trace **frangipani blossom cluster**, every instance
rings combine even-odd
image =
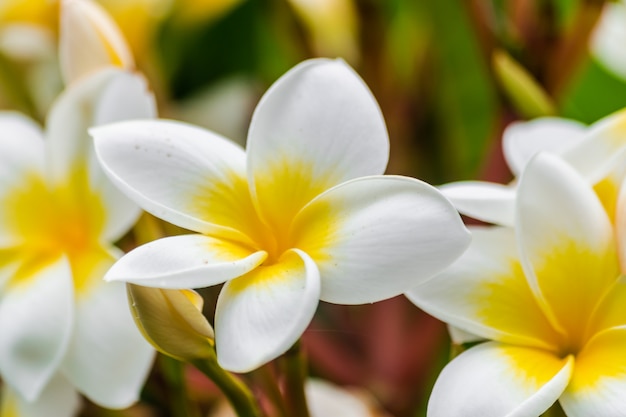
[[[67,54],[62,60],[71,74],[66,80],[68,87],[56,100],[49,112],[44,131],[36,122],[16,112],[0,112],[0,328],[0,375],[3,381],[2,416],[75,416],[80,403],[78,392],[104,407],[123,408],[135,403],[151,365],[154,352],[141,336],[133,322],[127,303],[125,287],[121,284],[107,285],[101,278],[122,252],[112,244],[129,230],[141,210],[118,191],[104,175],[95,158],[92,143],[87,133],[87,127],[128,118],[155,117],[155,102],[143,78],[115,65],[116,61],[103,56],[86,71],[65,34],[69,31],[78,39],[82,33],[108,27],[114,34],[116,29],[101,10],[87,0],[67,0],[61,9],[64,16],[60,44]],[[108,37],[86,38],[92,47],[105,47],[94,43],[108,43]]]
[[[162,288],[196,288],[225,283],[218,300],[215,321],[215,339],[219,364],[230,371],[248,372],[281,355],[297,341],[313,317],[319,300],[345,304],[370,303],[399,295],[440,271],[462,253],[470,239],[455,209],[435,188],[412,178],[382,175],[388,158],[388,138],[380,110],[363,81],[341,60],[317,59],[299,64],[273,85],[258,104],[250,125],[246,152],[233,143],[208,131],[173,121],[130,121],[92,129],[99,159],[112,180],[148,212],[197,233],[155,240],[130,252],[109,270],[106,279]]]
[[[416,144],[428,153],[420,157],[435,178],[449,168],[470,174],[488,130],[513,115],[567,114],[593,121],[601,111],[588,111],[587,91],[568,91],[573,64],[588,47],[573,44],[588,36],[604,2],[555,2],[549,17],[536,25],[530,8],[495,1],[492,8],[469,3],[474,20],[506,23],[497,31],[521,42],[527,53],[493,49],[492,73],[470,61],[472,45],[462,25],[440,38],[436,28],[460,10],[405,0],[364,5],[351,0],[252,2],[237,0],[10,0],[0,3],[0,105],[25,111],[0,111],[0,417],[76,417],[85,400],[84,416],[101,407],[119,409],[144,401],[120,416],[159,415],[265,417],[371,417],[416,415],[423,374],[436,364],[440,323],[424,316],[402,297],[372,306],[346,308],[319,303],[362,305],[405,295],[419,308],[448,324],[456,355],[439,375],[428,403],[427,417],[626,417],[626,109],[587,126],[575,120],[551,117],[513,123],[504,131],[503,150],[514,179],[507,185],[465,180],[436,188],[414,178],[385,174],[391,147],[381,108],[358,72],[381,94],[381,104],[393,126],[395,156],[390,169],[409,168],[408,150]],[[609,7],[593,43],[597,55],[618,72],[621,2]],[[246,148],[216,133],[212,117],[237,133],[251,115]],[[309,377],[306,357],[311,358],[311,374],[372,390],[372,398]],[[356,42],[378,25],[389,25],[382,42]],[[344,57],[307,59],[278,77],[295,57],[325,52]],[[252,110],[257,83],[278,78]],[[156,119],[156,100],[134,62],[148,74],[165,118]],[[490,225],[465,227],[459,212]],[[32,32],[17,21],[60,31]],[[439,108],[421,109],[424,91]],[[458,56],[447,42],[462,40],[464,53]],[[463,78],[446,67],[463,61]],[[229,86],[245,85],[245,94],[237,98]],[[592,65],[580,78],[599,76]],[[166,117],[191,120],[211,130]],[[557,21],[573,30],[552,30]],[[289,49],[306,44],[305,55]],[[162,354],[153,370],[154,348]],[[437,151],[455,148],[454,158]],[[378,7],[389,15],[378,20]]]
[[[491,227],[472,227],[473,242],[467,252],[446,271],[406,294],[416,305],[460,331],[461,340],[488,340],[460,354],[443,371],[436,384],[429,403],[428,416],[539,416],[557,401],[569,417],[621,415],[626,391],[624,353],[626,337],[626,311],[624,307],[624,203],[626,196],[623,185],[624,147],[624,111],[611,116],[586,129],[558,120],[536,122],[525,134],[535,134],[548,126],[553,132],[570,130],[568,146],[556,145],[559,154],[540,152],[513,167],[518,176],[515,184],[501,188],[491,184],[461,183],[449,186],[456,197],[469,188],[474,189],[474,199],[465,194],[459,205],[478,218],[504,225]],[[502,210],[485,210],[493,196],[500,197]]]

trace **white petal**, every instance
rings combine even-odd
[[[626,79],[626,56],[623,52],[623,46],[626,42],[626,28],[623,23],[626,21],[626,5],[621,1],[605,3],[603,11],[599,21],[595,27],[594,33],[592,34],[590,48],[594,56],[609,70],[622,79]]]
[[[6,385],[2,388],[2,404],[0,408],[0,417],[73,417],[78,414],[81,404],[80,397],[72,385],[61,375],[57,374],[50,381],[37,399],[31,402],[27,401],[16,392]]]
[[[466,249],[470,240],[469,234],[453,206],[434,188],[423,182],[405,177],[391,176],[376,176],[356,179],[337,186],[318,197],[303,209],[295,219],[292,229],[292,239],[294,246],[304,251],[316,261],[322,278],[322,300],[342,304],[358,304],[378,301],[398,295],[409,290],[449,265]]]
[[[536,300],[528,284],[521,268],[514,232],[511,228],[491,227],[473,227],[470,247],[455,263],[432,279],[418,286],[405,294],[416,305],[431,315],[464,331],[486,338],[504,342],[544,348],[556,348],[559,338],[548,322]]]
[[[612,169],[614,164],[623,160],[626,147],[626,109],[623,109],[602,119],[590,126],[584,138],[578,145],[568,149],[562,154],[564,159],[574,166],[577,171],[591,183],[599,181]]]
[[[586,132],[586,126],[574,120],[552,117],[544,117],[528,121],[518,121],[508,125],[503,134],[503,151],[508,164],[515,176],[519,176],[526,165],[534,155],[541,151],[562,152],[580,142]]]
[[[40,171],[43,166],[43,135],[40,128],[30,119],[16,112],[6,112],[0,112],[0,131],[3,133],[0,136],[0,196],[9,186],[13,186],[19,182],[25,174]]]
[[[57,369],[65,353],[71,335],[73,315],[73,291],[70,268],[66,259],[62,256],[58,261],[44,266],[30,265],[29,271],[23,271],[27,276],[15,277],[20,281],[10,284],[5,290],[0,302],[0,332],[4,341],[0,346],[0,371],[5,381],[13,387],[25,398],[30,401],[36,399]]]
[[[439,187],[444,196],[448,198],[461,213],[470,217],[486,222],[504,226],[514,226],[516,189],[514,185],[503,185],[494,183],[475,181],[461,181],[447,184]]]
[[[267,266],[260,266],[246,275],[226,283],[218,299],[215,320],[216,345],[219,364],[225,369],[236,372],[247,372],[257,368],[284,353],[298,340],[310,322],[317,307],[320,291],[319,272],[314,262],[304,253],[298,250],[293,250],[285,253],[278,263]]]
[[[96,142],[97,154],[110,177],[117,185],[146,210],[158,217],[182,227],[203,233],[249,242],[249,228],[244,223],[254,221],[255,215],[246,182],[245,153],[239,146],[211,132],[186,124],[170,121],[159,120],[155,121],[136,121],[119,123],[91,130]]]
[[[137,400],[150,368],[155,351],[144,339],[135,325],[128,306],[125,284],[117,282],[107,283],[100,279],[114,261],[113,257],[103,255],[99,262],[93,265],[91,273],[95,282],[88,290],[78,294],[76,311],[75,330],[62,366],[63,372],[74,385],[93,402],[106,408],[126,408]]]
[[[361,176],[383,174],[387,163],[389,148],[388,138],[384,121],[377,103],[365,84],[351,68],[341,60],[315,59],[301,63],[282,76],[267,92],[258,105],[253,115],[248,137],[248,178],[264,219],[271,225],[281,224],[285,217],[292,218],[300,208],[322,191],[347,180]]]
[[[93,126],[97,126],[123,120],[153,118],[157,116],[155,97],[149,90],[145,79],[137,74],[123,72],[113,77],[99,96],[95,106]],[[141,212],[140,208],[114,185],[105,175],[99,175],[97,181],[93,185],[97,192],[102,198],[106,214],[106,221],[103,233],[103,240],[111,242],[116,241],[124,235],[136,221]],[[98,163],[97,163],[98,171],[102,171]],[[91,138],[87,139],[92,142]]]
[[[265,252],[254,252],[235,243],[200,235],[184,235],[164,238],[143,245],[133,250],[121,258],[107,273],[105,279],[111,281],[123,281],[145,286],[176,289],[199,288],[214,285],[245,274],[253,269],[262,262],[267,256]]]
[[[145,81],[140,76],[132,75],[117,69],[99,71],[82,79],[64,91],[53,105],[47,117],[46,130],[46,139],[47,155],[52,182],[63,184],[78,173],[87,174],[91,183],[98,182],[101,172],[93,150],[93,141],[89,136],[87,129],[99,123],[107,123],[120,118],[154,117],[154,102],[150,94],[145,91]],[[112,110],[116,105],[120,110]]]
[[[430,398],[428,408],[428,417],[537,417],[547,410],[559,397],[567,385],[572,372],[574,361],[572,357],[561,359],[544,351],[505,345],[492,342],[487,342],[472,348],[460,355],[444,368],[436,383]]]
[[[548,316],[556,327],[560,327],[570,335],[581,334],[580,329],[589,319],[598,301],[619,275],[616,250],[612,227],[607,214],[590,185],[568,164],[556,156],[541,153],[529,163],[520,181],[517,202],[517,232],[522,264],[530,285],[538,296]]]
[[[64,80],[67,85],[97,70],[111,66],[115,66],[131,70],[134,66],[132,54],[120,30],[102,7],[98,4],[90,0],[62,0],[61,7],[59,53],[59,59]]]
[[[305,391],[309,410],[312,417],[328,417],[332,416],[351,417],[370,417],[374,415],[373,413],[362,399],[347,390],[320,379],[307,379],[305,386]]]
[[[0,157],[8,159],[2,164],[13,162],[17,165],[31,165],[31,159],[41,158],[43,133],[40,126],[31,119],[17,112],[9,111],[0,111],[0,125],[3,133],[0,139]]]

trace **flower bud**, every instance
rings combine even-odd
[[[131,310],[136,323],[145,338],[160,352],[181,361],[189,361],[214,357],[214,333],[211,326],[201,311],[203,302],[202,297],[193,290],[182,290],[160,289],[127,284],[127,289]]]
[[[548,95],[528,71],[504,51],[495,51],[492,58],[493,67],[502,88],[516,110],[523,116],[530,118],[553,115],[556,113],[554,104]]]

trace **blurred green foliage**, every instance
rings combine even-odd
[[[626,80],[615,75],[589,53],[589,41],[600,18],[605,0],[346,0],[350,6],[340,12],[354,14],[354,30],[337,32],[352,37],[357,50],[339,54],[361,75],[378,100],[388,125],[392,148],[388,173],[411,175],[435,184],[462,179],[487,179],[505,182],[511,177],[502,160],[500,142],[503,129],[513,121],[549,113],[590,123],[626,105]],[[246,81],[243,88],[252,98],[252,104],[232,108],[218,99],[217,108],[225,107],[224,114],[241,113],[236,121],[245,132],[254,103],[272,82],[302,59],[326,55],[324,47],[294,6],[296,0],[244,0],[207,19],[183,20],[176,14],[177,0],[173,0],[174,11],[158,21],[148,49],[136,58],[158,96],[161,117],[190,118],[182,108],[202,93],[238,78]],[[348,319],[324,321],[326,331],[312,336],[326,341],[333,335],[342,335],[350,356],[362,358],[361,372],[351,380],[332,367],[351,362],[341,356],[320,366],[321,359],[311,354],[311,368],[324,377],[343,383],[361,384],[373,392],[396,417],[424,416],[427,395],[436,375],[447,360],[448,342],[442,325],[424,324],[424,315],[403,299],[377,306],[351,307]],[[36,92],[30,91],[22,66],[33,64],[12,59],[10,52],[0,50],[0,105],[37,115]],[[370,356],[371,333],[381,332],[367,320],[373,308],[385,310],[393,322],[402,322],[406,331],[397,337],[376,341],[397,355],[388,361],[383,376]],[[173,378],[166,362],[160,379],[175,379],[178,386],[183,370],[177,368]],[[204,291],[207,315],[212,313],[216,290]],[[206,127],[217,129],[208,113],[214,110],[206,100],[198,103],[207,113]],[[332,32],[337,22],[325,22],[323,14],[310,19]],[[497,52],[506,57],[505,69],[493,67]],[[318,323],[334,308],[322,304],[317,319]],[[161,396],[155,394],[150,402],[158,404]],[[153,385],[146,392],[155,393]]]

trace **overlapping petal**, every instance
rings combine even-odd
[[[454,264],[432,279],[406,293],[409,299],[428,313],[460,329],[485,338],[504,342],[550,349],[556,348],[559,336],[546,319],[527,282],[521,267],[514,232],[511,228],[493,228],[472,228],[472,242],[469,248]]]
[[[61,70],[66,86],[82,77],[108,66],[115,66],[131,70],[134,66],[132,54],[121,32],[114,22],[99,4],[91,0],[63,0],[61,10],[59,52]]]
[[[536,417],[546,411],[559,397],[569,382],[574,363],[572,355],[561,359],[543,350],[505,345],[494,342],[486,342],[463,353],[446,366],[438,378],[430,398],[428,408],[428,417]]]
[[[140,212],[139,208],[110,183],[104,176],[93,151],[93,141],[86,132],[89,127],[121,120],[140,118],[150,118],[156,116],[156,107],[153,95],[148,91],[146,83],[142,76],[111,67],[108,61],[99,62],[96,51],[101,44],[94,45],[96,50],[86,54],[93,59],[80,57],[90,63],[85,69],[73,62],[76,77],[86,71],[91,74],[74,83],[57,99],[49,114],[47,122],[47,139],[50,170],[53,182],[60,183],[72,181],[78,189],[92,188],[102,197],[107,213],[103,234],[105,239],[118,240],[136,220]],[[66,0],[63,9],[63,18],[71,22],[62,22],[61,54],[64,59],[63,52],[71,53],[77,61],[75,48],[87,46],[93,48],[88,37],[97,35],[97,31],[91,19],[106,21],[107,17],[92,1],[78,0]],[[82,32],[83,37],[76,38],[64,33],[67,29]]]
[[[51,416],[58,417],[74,417],[78,412],[81,400],[78,394],[72,385],[60,374],[56,374],[46,386],[35,402],[31,402],[27,401],[9,386],[5,384],[2,388],[2,401],[0,407],[0,417],[47,417]]]
[[[244,150],[233,143],[211,132],[186,124],[170,121],[159,120],[124,122],[90,130],[96,141],[97,154],[110,177],[115,183],[146,210],[163,219],[182,227],[203,233],[230,238],[252,244],[250,237],[259,233],[259,225],[247,188]]]
[[[516,177],[521,174],[525,166],[535,154],[541,151],[546,151],[556,153],[564,152],[581,141],[586,134],[586,126],[574,120],[552,117],[543,117],[525,122],[514,122],[505,129],[502,142],[504,154],[509,167]]]
[[[125,283],[105,283],[101,278],[116,259],[107,252],[102,250],[90,257],[90,261],[80,270],[74,269],[75,281],[91,283],[79,289],[76,298],[76,315],[72,338],[62,365],[63,372],[75,387],[80,387],[82,393],[98,404],[110,408],[121,408],[128,407],[138,399],[139,392],[150,368],[154,351],[141,335],[131,316],[127,301]],[[75,276],[79,274],[89,276]]]
[[[578,172],[592,183],[599,181],[612,169],[614,164],[622,159],[624,150],[626,147],[626,108],[602,119],[591,126],[582,142],[566,151],[563,154],[564,159],[574,166]]]
[[[293,245],[309,254],[319,267],[322,280],[321,300],[343,304],[358,304],[378,301],[398,295],[429,278],[447,266],[463,252],[469,243],[469,235],[455,209],[436,189],[418,180],[393,176],[376,176],[359,178],[336,186],[315,199],[300,212],[294,221],[291,232]]]
[[[226,283],[218,299],[215,321],[216,344],[218,361],[223,368],[236,372],[246,372],[252,370],[282,354],[298,340],[310,322],[317,308],[320,292],[320,276],[316,265],[305,252],[295,249],[285,253],[277,263],[259,267],[241,277]]]
[[[560,401],[568,417],[600,417],[621,415],[626,407],[626,398],[623,394],[626,390],[626,357],[624,353],[626,346],[626,328],[622,327],[601,333],[591,340],[576,357],[576,364],[571,382],[563,394]]]
[[[617,194],[614,216],[616,236],[621,272],[626,274],[626,181],[623,181]]]
[[[146,286],[177,289],[198,288],[218,284],[247,273],[259,265],[268,255],[262,251],[254,251],[233,242],[196,234],[197,235],[185,235],[163,238],[138,247],[125,255],[109,270],[104,279],[111,281],[123,281]]]
[[[517,229],[524,270],[531,286],[541,300],[545,301],[546,312],[554,324],[566,331],[574,345],[581,344],[585,326],[598,301],[619,275],[616,249],[611,224],[605,211],[592,189],[574,169],[556,156],[541,154],[530,162],[520,181],[517,203]]]
[[[248,177],[252,193],[257,202],[261,217],[274,227],[283,223],[285,218],[291,218],[309,201],[324,190],[347,180],[362,176],[383,174],[387,163],[389,148],[387,133],[383,118],[377,103],[365,84],[352,69],[341,60],[318,59],[303,62],[289,71],[272,86],[258,104],[253,116],[248,137]]]
[[[95,158],[93,143],[87,131],[91,126],[131,118],[145,118],[154,117],[155,113],[154,98],[146,90],[145,80],[141,76],[130,74],[118,69],[110,68],[102,70],[82,79],[63,92],[56,100],[49,112],[46,125],[46,156],[52,183],[65,183],[78,175],[85,175],[83,186],[98,182],[102,170]]]
[[[626,305],[626,275],[621,275],[598,303],[598,305],[593,313],[592,319],[587,331],[587,335],[591,336],[610,329],[626,326],[626,308],[623,307]]]
[[[127,72],[118,72],[110,79],[102,93],[98,95],[95,104],[92,127],[123,120],[153,118],[157,115],[155,99],[149,90],[145,79],[139,75]],[[99,162],[92,161],[98,167],[92,169],[92,186],[96,193],[101,196],[106,215],[103,233],[103,239],[110,242],[117,241],[136,221],[141,211],[139,207],[115,186],[102,172]],[[93,145],[93,138],[87,137],[86,139]],[[89,157],[94,157],[92,152]]]
[[[70,338],[73,321],[73,291],[70,266],[65,257],[53,259],[48,263],[44,263],[41,257],[27,259],[4,292],[0,301],[0,332],[4,341],[0,346],[0,371],[5,381],[15,389],[28,401],[36,399],[50,380],[62,359]]]
[[[482,221],[499,225],[508,226],[514,226],[516,189],[511,186],[479,181],[460,181],[446,184],[440,187],[441,192],[448,198],[461,213]]]

